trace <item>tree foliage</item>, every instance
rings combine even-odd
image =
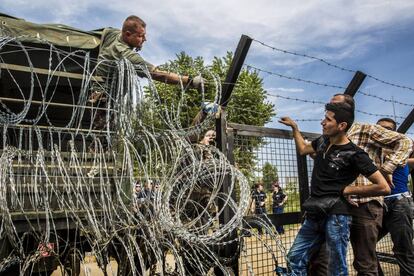
[[[165,117],[167,112],[171,120],[177,127],[184,128],[189,127],[193,119],[200,110],[202,101],[215,102],[216,91],[224,81],[228,70],[232,61],[233,54],[229,52],[223,57],[214,57],[211,63],[208,66],[202,57],[193,58],[183,52],[176,55],[176,59],[158,67],[162,70],[168,71],[184,75],[196,76],[200,74],[207,80],[208,85],[203,93],[191,88],[186,87],[183,94],[183,87],[175,85],[169,85],[158,82],[154,82],[156,88],[161,100],[159,101],[155,98],[150,89],[146,90],[148,100],[143,106],[145,110],[143,116],[148,125],[152,125],[159,129],[164,129],[166,125],[163,121],[161,114]],[[271,120],[274,114],[274,105],[266,101],[267,97],[267,92],[263,86],[263,80],[257,72],[246,69],[243,69],[234,88],[231,98],[226,109],[228,122],[251,125],[262,126]],[[250,179],[254,179],[254,173],[256,166],[256,157],[254,151],[262,145],[262,139],[255,137],[245,137],[245,143],[241,145],[236,142],[234,152],[236,164],[241,171]]]
[[[185,75],[196,76],[200,74],[207,80],[208,85],[203,94],[194,89],[187,88],[183,94],[180,86],[169,85],[158,82],[154,82],[158,92],[162,101],[158,107],[158,111],[162,108],[169,110],[172,117],[179,120],[180,125],[185,128],[189,126],[195,116],[200,110],[202,101],[206,101],[215,102],[216,82],[210,72],[219,77],[219,81],[223,83],[232,60],[232,53],[228,52],[225,57],[215,57],[212,61],[211,65],[206,65],[204,59],[200,57],[193,58],[183,52],[176,55],[176,59],[158,67],[162,70],[169,71]],[[274,105],[266,101],[266,91],[263,87],[263,81],[257,72],[244,69],[240,74],[236,85],[233,91],[232,96],[227,108],[228,122],[261,126],[268,122],[274,114]],[[179,113],[179,118],[173,116]],[[182,112],[175,112],[178,110]]]
[[[267,190],[271,190],[272,188],[272,184],[276,181],[278,181],[278,171],[276,166],[268,162],[266,162],[263,167],[262,170],[262,174],[263,176],[262,181],[265,189]]]

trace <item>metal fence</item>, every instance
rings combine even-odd
[[[272,194],[269,183],[263,183],[267,196],[266,203],[267,217],[273,227],[275,234],[278,226],[284,227],[284,234],[278,234],[276,240],[266,234],[260,235],[251,235],[242,238],[241,252],[239,262],[239,275],[250,275],[253,271],[254,275],[276,275],[275,269],[277,266],[286,267],[285,257],[300,227],[302,221],[301,204],[309,195],[310,176],[313,168],[313,160],[308,157],[302,157],[297,154],[291,131],[235,124],[229,124],[228,131],[232,146],[231,152],[236,166],[247,176],[253,186],[258,181],[266,178],[263,168],[270,165],[276,168],[279,182],[288,198],[283,214],[272,214]],[[399,275],[399,270],[392,252],[392,242],[388,234],[377,244],[377,250],[381,266],[386,275]],[[352,265],[353,257],[351,244],[349,246],[347,258],[350,275],[357,275]],[[312,133],[303,133],[306,139],[311,140],[320,135]],[[259,216],[249,213],[245,218],[247,222],[252,221]],[[247,223],[246,227],[256,227],[255,223]],[[253,229],[253,233],[259,230]]]

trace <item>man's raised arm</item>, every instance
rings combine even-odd
[[[278,121],[281,123],[292,128],[293,135],[296,145],[298,152],[302,155],[310,154],[315,152],[311,144],[306,142],[302,136],[297,125],[295,121],[288,117],[283,117]]]
[[[162,82],[169,84],[179,84],[181,80],[185,86],[189,85],[192,87],[190,88],[200,89],[202,85],[205,85],[205,81],[201,76],[197,76],[193,78],[189,76],[181,76],[175,73],[160,70],[155,68],[154,70],[150,71],[151,76],[154,80]]]

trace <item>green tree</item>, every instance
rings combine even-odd
[[[288,196],[288,200],[286,205],[286,209],[292,212],[300,211],[300,202],[299,185],[297,181],[298,180],[292,180],[287,183],[286,182],[285,191]]]
[[[202,101],[208,101],[213,102],[215,99],[216,81],[223,83],[232,60],[232,53],[228,52],[225,57],[214,57],[211,65],[206,65],[202,57],[191,58],[184,51],[176,55],[176,59],[160,66],[160,69],[186,75],[196,76],[201,73],[204,78],[206,78],[209,84],[203,94],[194,89],[188,89],[182,94],[182,90],[180,86],[169,85],[158,82],[154,82],[156,88],[161,100],[156,106],[159,112],[162,109],[169,111],[169,115],[175,119],[174,121],[183,127],[187,127],[191,124],[192,120],[199,111]],[[250,71],[244,68],[240,74],[236,85],[233,91],[231,99],[226,110],[228,115],[228,122],[261,126],[270,121],[274,114],[274,105],[266,101],[267,97],[267,93],[263,86],[263,80],[256,71]],[[147,88],[147,96],[154,101],[154,94],[153,96]],[[211,72],[220,79],[216,80],[209,72]],[[179,118],[173,116],[177,114],[181,114]],[[178,108],[181,112],[176,112]]]
[[[200,110],[202,101],[214,102],[217,88],[223,83],[232,61],[233,54],[229,52],[223,57],[214,57],[210,65],[206,65],[202,57],[193,58],[183,52],[176,55],[176,59],[162,65],[160,69],[186,75],[195,76],[201,74],[209,84],[203,94],[194,89],[186,88],[184,92],[181,86],[169,85],[158,82],[154,82],[159,97],[154,96],[153,89],[146,89],[147,100],[141,110],[145,125],[153,126],[157,129],[165,129],[169,123],[173,123],[179,128],[185,128],[190,126],[193,119]],[[240,74],[227,107],[227,118],[228,122],[261,126],[269,122],[275,113],[273,104],[267,101],[267,92],[263,86],[263,80],[256,71],[249,70],[245,67]],[[256,156],[254,151],[263,144],[262,139],[257,137],[243,137],[243,144],[236,141],[234,152],[236,166],[252,181],[256,170]],[[165,118],[170,118],[167,122]]]
[[[276,181],[278,181],[278,174],[277,167],[268,162],[266,162],[263,167],[262,170],[263,179],[262,177],[264,188],[268,191],[272,189],[272,184]]]

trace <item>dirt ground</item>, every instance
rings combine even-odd
[[[99,268],[94,257],[92,256],[86,256],[83,264],[81,264],[81,269],[80,276],[104,276],[104,275],[103,271]],[[106,269],[108,276],[116,276],[117,274],[117,268],[118,266],[116,261],[111,261],[109,265],[108,265]],[[62,274],[60,270],[60,268],[59,268],[53,272],[51,276],[62,276]]]
[[[285,228],[285,234],[280,235],[279,245],[268,237],[266,235],[244,238],[244,245],[241,256],[239,260],[239,275],[252,275],[249,272],[253,271],[254,275],[277,275],[274,271],[277,262],[278,265],[282,267],[286,267],[286,263],[284,251],[287,253],[288,249],[290,248],[299,229],[299,225],[292,225]],[[388,235],[378,243],[377,250],[384,253],[392,253],[392,242]],[[381,263],[381,266],[385,275],[394,276],[399,275],[399,269],[398,265],[387,263]],[[357,275],[352,265],[353,256],[351,244],[350,246],[349,244],[347,256],[349,275]],[[272,255],[267,248],[271,249],[276,255]]]
[[[239,275],[246,276],[251,275],[251,271],[256,275],[277,275],[274,271],[277,262],[279,266],[286,267],[285,255],[293,242],[300,225],[293,225],[285,228],[285,234],[280,236],[279,242],[272,240],[267,235],[248,237],[244,238],[244,243],[239,261]],[[104,275],[102,271],[97,265],[93,256],[87,256],[84,262],[81,266],[81,276],[99,276]],[[386,263],[380,263],[385,275],[394,276],[399,275],[399,269],[397,265]],[[391,253],[391,242],[388,235],[377,246],[378,250],[385,253]],[[357,275],[352,266],[353,255],[351,246],[349,246],[347,258],[348,260],[349,275]],[[116,261],[111,261],[106,270],[109,276],[116,276],[117,265]],[[170,268],[175,264],[172,256],[169,257]],[[59,269],[51,275],[56,276],[62,275]],[[275,252],[273,256],[270,251]]]

